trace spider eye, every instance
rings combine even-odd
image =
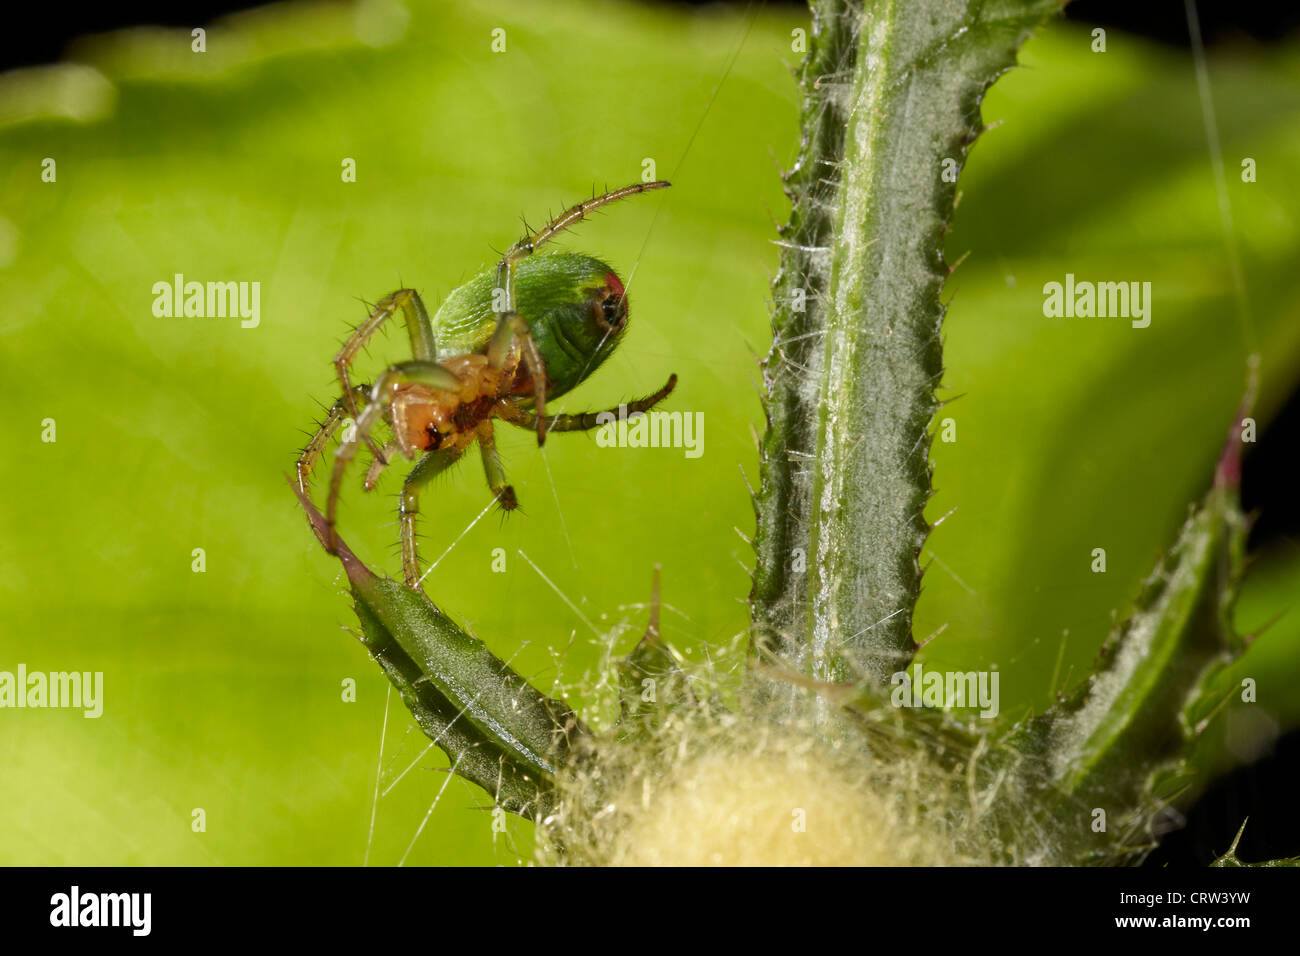
[[[601,310],[605,323],[615,329],[625,321],[628,313],[625,295],[621,292],[615,293],[611,290],[601,303]]]
[[[599,289],[597,297],[592,300],[593,312],[599,325],[608,332],[618,332],[626,322],[628,312],[625,287],[613,271],[606,274],[604,287]]]

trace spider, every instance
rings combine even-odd
[[[502,510],[518,508],[517,496],[507,481],[495,443],[493,419],[535,431],[541,447],[548,432],[588,430],[599,426],[601,413],[546,415],[547,401],[562,396],[586,379],[615,349],[628,323],[627,291],[614,270],[599,259],[568,251],[532,258],[537,249],[599,208],[629,196],[671,185],[665,181],[630,184],[572,206],[539,230],[509,247],[494,269],[484,271],[450,293],[431,319],[418,291],[402,288],[382,298],[333,359],[342,392],[301,454],[296,468],[300,490],[308,493],[311,472],[343,421],[354,421],[336,452],[327,501],[328,552],[337,553],[336,513],[344,475],[362,443],[373,456],[363,486],[369,492],[396,452],[417,461],[405,479],[399,502],[402,566],[407,585],[417,588],[420,579],[416,532],[420,493],[432,479],[458,461],[474,442],[478,442],[488,485]],[[376,331],[400,310],[407,324],[413,358],[390,365],[372,385],[353,385],[348,375],[353,360]],[[677,383],[675,374],[654,394],[626,404],[626,415],[644,413],[668,396]],[[380,448],[371,433],[381,419],[391,427],[394,438]]]

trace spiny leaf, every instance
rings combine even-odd
[[[619,662],[621,725],[628,732],[639,733],[656,728],[665,716],[678,706],[697,704],[697,700],[679,659],[660,634],[660,568],[657,564],[654,569],[649,621],[646,632],[626,658]]]
[[[1243,821],[1229,849],[1222,855],[1211,862],[1210,866],[1218,868],[1258,868],[1291,867],[1300,866],[1300,857],[1281,858],[1257,863],[1247,863],[1242,861],[1235,855],[1247,822]]]
[[[1206,685],[1244,650],[1248,642],[1234,631],[1230,614],[1243,571],[1247,521],[1239,505],[1241,424],[1250,402],[1249,396],[1236,417],[1209,493],[1184,524],[1175,543],[1143,585],[1134,609],[1105,642],[1094,671],[1066,698],[1009,735],[1014,747],[1039,758],[1042,780],[1060,794],[1063,831],[1080,834],[1081,850],[1088,858],[1102,860],[1141,854],[1151,847],[1166,815],[1174,816],[1203,783],[1189,757],[1208,721]],[[1103,808],[1110,820],[1105,830],[1091,833],[1086,814]]]
[[[542,695],[477,639],[465,633],[420,591],[374,574],[340,540],[337,555],[349,579],[364,643],[397,691],[423,731],[447,754],[456,773],[486,789],[502,808],[529,817],[544,815],[552,806],[553,776],[568,754],[574,739],[587,731],[566,704]],[[290,481],[322,546],[328,539],[324,518],[302,491]]]

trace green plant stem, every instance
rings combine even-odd
[[[956,173],[981,126],[979,104],[989,85],[1010,66],[1031,29],[1062,7],[1062,0],[1041,0],[996,4],[971,0],[815,0],[809,50],[799,72],[803,93],[801,150],[785,179],[794,210],[782,234],[781,268],[774,282],[773,346],[763,365],[769,427],[761,444],[754,585],[751,595],[756,651],[777,654],[819,680],[886,679],[909,664],[915,649],[911,619],[922,581],[918,557],[929,530],[922,512],[930,494],[929,425],[940,404],[934,394],[942,373],[940,291],[948,273],[941,247],[954,204]]]

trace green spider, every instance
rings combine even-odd
[[[298,487],[307,494],[311,472],[342,421],[350,417],[356,424],[337,450],[325,509],[330,553],[337,553],[336,511],[345,471],[363,442],[374,456],[363,486],[370,491],[396,451],[411,459],[423,453],[406,478],[399,504],[403,572],[408,586],[417,587],[420,579],[415,529],[421,490],[478,441],[488,484],[501,508],[510,511],[519,505],[513,488],[507,482],[494,439],[493,418],[536,431],[540,447],[548,431],[576,431],[597,428],[600,412],[547,416],[546,403],[578,386],[613,353],[628,323],[625,286],[610,266],[597,259],[569,251],[530,258],[537,249],[605,204],[671,184],[656,181],[629,185],[570,207],[540,230],[514,243],[493,270],[484,271],[449,294],[432,319],[416,290],[400,289],[383,298],[333,359],[342,391],[323,423],[303,451],[297,465]],[[390,365],[372,386],[350,384],[351,362],[380,326],[400,309],[405,319],[414,358]],[[643,413],[664,399],[676,385],[675,373],[658,392],[626,405],[627,414]],[[370,434],[380,419],[391,426],[395,438],[381,449]]]

